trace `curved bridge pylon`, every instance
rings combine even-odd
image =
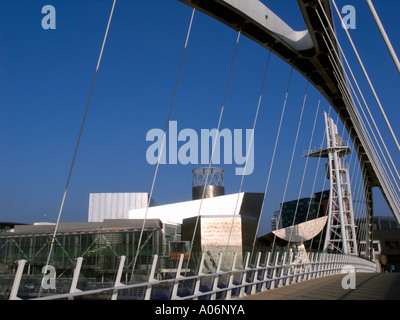
[[[363,176],[366,203],[367,235],[367,247],[366,254],[368,258],[372,259],[372,245],[373,187],[379,187],[388,205],[396,219],[400,224],[400,205],[392,193],[388,182],[376,158],[371,144],[362,128],[362,122],[355,108],[349,88],[337,79],[346,79],[342,65],[338,58],[329,54],[334,51],[338,52],[338,45],[336,41],[332,11],[329,0],[298,0],[298,4],[304,19],[307,29],[302,31],[295,31],[277,15],[261,2],[257,0],[178,0],[240,32],[245,36],[271,51],[295,69],[314,85],[336,112],[346,129],[352,141],[358,157]]]

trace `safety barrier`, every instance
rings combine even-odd
[[[131,284],[122,284],[121,279],[126,256],[121,256],[114,285],[103,288],[82,291],[77,287],[83,258],[78,258],[69,292],[60,294],[52,294],[35,298],[32,300],[48,300],[71,299],[82,297],[97,299],[106,299],[116,300],[120,298],[129,299],[152,300],[156,298],[153,291],[163,287],[169,295],[168,300],[191,300],[206,299],[210,300],[235,299],[280,287],[300,282],[328,276],[345,272],[350,268],[356,272],[376,272],[376,264],[370,261],[356,256],[330,253],[298,253],[288,252],[265,253],[257,252],[252,267],[249,263],[251,254],[247,252],[244,256],[244,261],[242,268],[236,269],[237,253],[233,253],[232,261],[230,270],[222,270],[223,252],[218,255],[215,272],[204,272],[206,254],[202,253],[197,274],[188,276],[184,274],[187,269],[183,268],[185,257],[181,253],[174,278],[163,280],[155,279],[158,256],[154,255],[149,276],[146,282]],[[19,260],[9,300],[19,300],[18,292],[26,260]]]

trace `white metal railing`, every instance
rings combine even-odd
[[[111,300],[116,300],[121,290],[142,289],[143,293],[142,300],[151,300],[152,289],[160,285],[167,285],[172,286],[170,300],[196,300],[200,298],[206,298],[212,300],[220,299],[231,300],[300,282],[342,273],[345,267],[350,267],[356,272],[376,272],[376,264],[370,261],[356,256],[328,253],[276,253],[266,252],[262,263],[261,261],[261,251],[255,255],[254,266],[249,266],[250,253],[245,254],[243,268],[235,269],[237,253],[234,253],[230,270],[222,271],[221,268],[223,253],[220,252],[215,272],[211,273],[203,273],[204,267],[205,253],[201,258],[197,274],[189,276],[183,275],[184,254],[180,255],[179,263],[174,278],[166,280],[156,280],[155,278],[158,256],[154,255],[150,273],[147,282],[132,284],[123,284],[121,280],[123,268],[125,261],[125,255],[121,257],[114,285],[109,287],[82,291],[77,288],[83,258],[78,258],[69,292],[60,294],[49,295],[32,299],[36,300],[48,300],[71,299],[77,297],[104,294],[111,294]],[[11,300],[19,300],[18,292],[26,260],[19,260],[17,269],[9,298]],[[191,283],[189,294],[179,295],[179,288],[183,286],[186,281]],[[204,289],[203,283],[205,279],[212,285]]]

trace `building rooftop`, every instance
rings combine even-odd
[[[80,233],[101,232],[108,232],[126,230],[142,230],[144,219],[137,219],[133,220],[127,219],[109,219],[102,222],[68,222],[60,223],[56,234]],[[55,229],[55,223],[37,223],[32,225],[16,225],[13,232],[0,233],[0,236],[6,236],[22,234],[52,234]],[[162,224],[159,219],[147,219],[145,222],[145,229],[149,230],[162,229]]]

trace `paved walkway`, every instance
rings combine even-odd
[[[307,281],[272,290],[243,298],[242,300],[400,300],[400,273],[387,273],[383,274],[365,273],[356,273],[356,289],[343,290],[342,285],[342,280],[347,274],[341,274]]]

